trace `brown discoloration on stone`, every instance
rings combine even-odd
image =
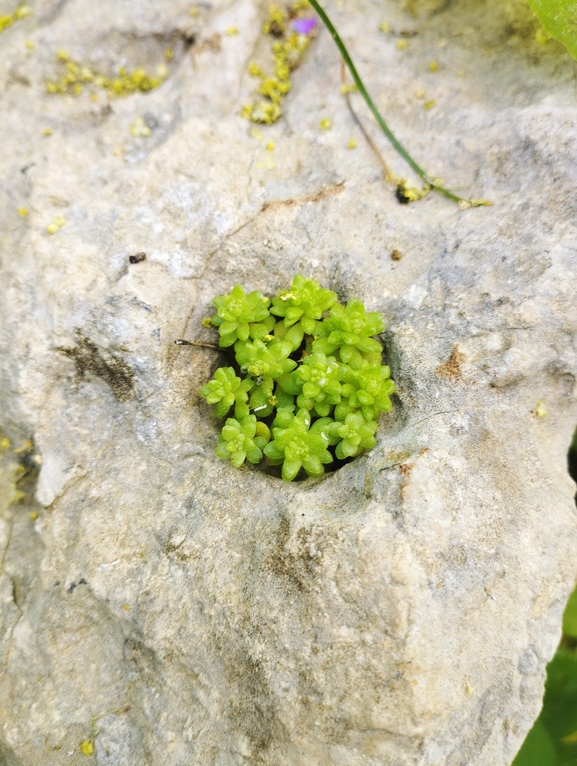
[[[466,357],[463,353],[459,351],[457,343],[455,344],[448,360],[444,363],[435,369],[435,373],[439,376],[456,382],[462,379],[462,364],[466,361]]]
[[[221,35],[216,31],[211,37],[201,41],[198,46],[194,49],[194,53],[197,54],[207,51],[209,52],[216,53],[220,52],[221,48]]]
[[[292,207],[305,204],[309,202],[318,202],[328,197],[343,193],[346,184],[342,182],[334,185],[324,187],[317,192],[309,195],[282,200],[276,200],[265,202],[261,208],[261,212],[284,207]]]

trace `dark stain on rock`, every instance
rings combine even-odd
[[[266,560],[266,565],[268,569],[278,576],[288,579],[300,593],[309,591],[317,578],[317,574],[323,558],[323,548],[326,543],[324,531],[317,527],[306,528],[302,527],[296,533],[295,545],[291,548],[286,547],[290,536],[290,524],[286,517],[281,520],[276,532],[276,543]]]
[[[280,734],[277,712],[270,691],[268,681],[261,662],[246,652],[238,651],[227,665],[227,673],[228,679],[237,691],[238,696],[231,700],[231,716],[236,728],[249,740],[252,750],[251,763],[263,763],[262,757],[274,740],[278,740]]]
[[[123,647],[123,659],[127,663],[130,670],[148,678],[153,678],[158,677],[158,664],[155,652],[136,636],[130,636],[125,639]]]
[[[131,367],[117,355],[100,349],[89,339],[78,333],[77,338],[77,345],[71,349],[60,348],[59,350],[74,361],[78,376],[83,379],[89,374],[99,377],[109,385],[116,399],[120,402],[128,401],[132,398],[134,386],[134,373]]]
[[[435,369],[435,373],[439,376],[456,382],[462,379],[462,364],[466,361],[466,357],[463,353],[459,351],[458,346],[455,344],[448,360],[444,363]]]

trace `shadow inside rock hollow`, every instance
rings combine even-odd
[[[568,471],[571,477],[576,484],[577,482],[577,429],[576,427],[571,445],[570,445],[567,458],[568,464]],[[574,498],[577,506],[577,492]]]

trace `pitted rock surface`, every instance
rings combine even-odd
[[[246,64],[264,55],[261,27],[266,8],[248,0],[199,4],[197,17],[185,1],[29,0],[34,14],[1,33],[0,284],[0,425],[15,445],[28,438],[43,461],[36,481],[30,470],[24,501],[0,507],[0,762],[13,766],[86,764],[79,743],[92,737],[95,764],[190,766],[496,766],[509,764],[540,709],[545,667],[559,641],[561,612],[576,575],[577,522],[565,457],[577,419],[576,141],[575,64],[560,45],[535,41],[536,24],[523,2],[414,2],[412,15],[389,0],[327,5],[381,111],[419,162],[464,195],[491,198],[494,206],[463,211],[439,196],[400,206],[342,100],[339,53],[322,29],[297,73],[281,120],[255,137],[239,112],[255,90]],[[393,412],[381,418],[376,449],[325,478],[287,485],[257,469],[237,470],[214,456],[219,426],[197,391],[223,359],[217,351],[175,347],[175,338],[214,339],[202,323],[213,298],[239,283],[271,295],[298,271],[386,315],[385,352],[398,388]],[[58,49],[102,71],[142,65],[153,71],[169,46],[175,51],[163,86],[119,99],[48,95],[44,83],[55,76]],[[354,94],[355,106],[397,175],[406,174]],[[150,137],[132,137],[130,127],[139,116],[152,128]],[[56,215],[66,222],[54,235],[46,231]]]

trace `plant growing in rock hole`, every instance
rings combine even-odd
[[[222,429],[216,454],[239,468],[246,460],[255,464],[265,460],[269,465],[280,466],[283,480],[292,481],[300,474],[318,478],[333,461],[353,458],[375,446],[378,414],[391,410],[390,394],[396,389],[388,367],[381,364],[382,345],[372,337],[384,331],[384,320],[379,312],[366,312],[361,300],[353,299],[344,306],[339,303],[336,293],[299,274],[294,277],[289,289],[279,291],[272,301],[257,291],[248,293],[238,284],[230,292],[213,300],[217,313],[204,323],[219,329],[219,347],[234,350],[236,366],[217,368],[214,378],[200,389],[200,394],[211,404],[217,417],[226,417],[234,406],[234,417],[228,417]]]

